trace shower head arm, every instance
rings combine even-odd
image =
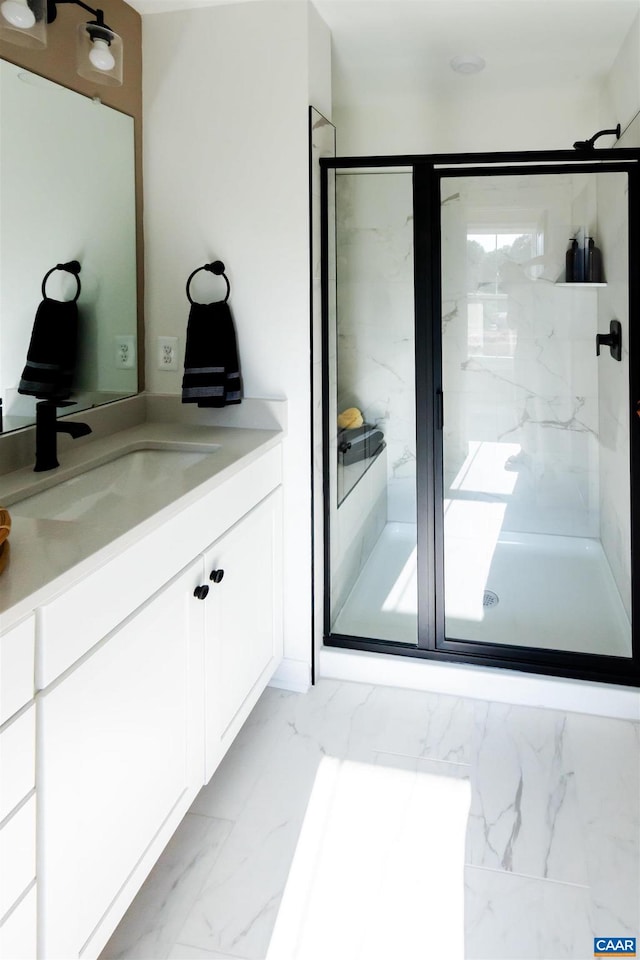
[[[586,151],[590,151],[594,149],[596,140],[605,135],[615,135],[618,140],[621,134],[621,126],[619,123],[615,128],[602,130],[593,135],[589,140],[574,142],[573,147],[577,150]]]

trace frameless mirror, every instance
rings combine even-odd
[[[5,61],[0,61],[0,397],[2,401],[2,429],[6,432],[35,423],[35,397],[18,394],[17,388],[26,360],[35,315],[42,296],[42,280],[54,265],[76,260],[81,264],[80,279],[78,353],[71,406],[64,412],[84,409],[135,394],[138,390],[134,152],[133,118]],[[61,300],[73,299],[76,288],[74,276],[58,270],[47,280],[46,296]]]

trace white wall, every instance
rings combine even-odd
[[[189,305],[184,294],[186,278],[197,266],[216,258],[224,260],[231,285],[231,304],[237,328],[245,397],[288,398],[289,431],[284,450],[285,490],[285,656],[298,663],[300,676],[309,674],[311,615],[309,228],[308,191],[308,104],[315,101],[323,111],[330,111],[330,41],[325,24],[305,1],[273,2],[269,0],[147,16],[143,25],[144,86],[147,387],[151,393],[180,393],[181,373],[160,372],[155,365],[157,336],[178,335],[182,358]],[[214,278],[201,274],[215,296]]]
[[[457,92],[445,97],[429,92],[411,97],[378,99],[374,102],[349,103],[343,98],[344,92],[337,89],[333,115],[337,128],[337,156],[386,155],[402,153],[464,152],[552,149],[570,149],[574,140],[589,137],[601,124],[603,91],[599,86],[570,85],[563,88],[546,86],[533,77],[529,88],[497,90],[484,85],[482,76],[460,76]]]
[[[608,78],[606,86],[610,107],[610,114],[605,123],[612,126],[619,122],[623,130],[628,126],[640,108],[640,14],[632,25],[613,65]]]

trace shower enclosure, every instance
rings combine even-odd
[[[636,318],[639,300],[638,249],[640,150],[621,149],[574,152],[322,160],[323,422],[325,509],[325,644],[640,685],[640,648],[634,614],[638,572],[632,562],[639,523],[634,480],[639,478],[640,391]]]

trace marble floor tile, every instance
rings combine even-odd
[[[133,960],[138,957],[147,960],[165,960],[174,942],[232,827],[230,822],[187,814],[178,828],[121,922],[102,952],[100,960]]]
[[[382,752],[377,752],[372,760],[374,764],[390,768],[423,774],[429,774],[441,777],[470,780],[471,768],[469,764],[446,761],[440,761]]]
[[[273,751],[289,734],[288,720],[297,695],[278,689],[267,687],[215,773],[214,779],[200,791],[191,808],[191,812],[228,820],[236,820],[240,814],[257,782],[269,765]]]
[[[567,730],[574,759],[576,783],[578,790],[578,813],[584,838],[588,880],[591,891],[591,911],[594,936],[599,936],[606,929],[619,931],[620,935],[639,936],[640,926],[640,724],[605,718],[574,714],[567,717]]]
[[[348,757],[367,761],[373,753],[378,752],[453,762],[469,762],[475,710],[471,701],[460,698],[438,695],[426,697],[420,691],[402,690],[391,687],[375,687],[353,718]]]
[[[584,838],[578,814],[576,785],[570,746],[566,736],[567,715],[555,711],[477,702],[472,763],[472,806],[469,821],[467,855],[469,864],[518,873],[528,876],[582,884],[587,884]]]
[[[271,755],[269,766],[258,779],[183,927],[177,937],[179,942],[192,944],[206,950],[216,950],[252,960],[265,956],[279,904],[318,767],[324,754],[317,737],[303,734],[296,728],[298,716],[293,710],[284,739]]]
[[[467,867],[465,873],[465,960],[561,960],[565,958],[588,960],[593,957],[593,938],[589,916],[589,890],[584,887],[544,880],[529,878],[506,872]]]
[[[103,954],[102,960],[264,960],[318,772],[325,758],[469,779],[472,794],[465,853],[466,960],[590,960],[594,936],[640,934],[640,724],[333,680],[322,680],[306,695],[267,689],[208,786],[203,789]]]
[[[422,960],[427,957],[463,960],[464,892],[463,888],[465,832],[470,800],[469,781],[451,775],[456,765],[445,762],[419,761],[398,765],[393,755],[391,765],[382,762],[375,764],[324,757],[316,778],[268,954],[269,960],[385,960]],[[417,767],[429,763],[429,772]]]
[[[239,958],[213,951],[203,950],[199,948],[177,943],[173,946],[167,960],[237,960]]]

